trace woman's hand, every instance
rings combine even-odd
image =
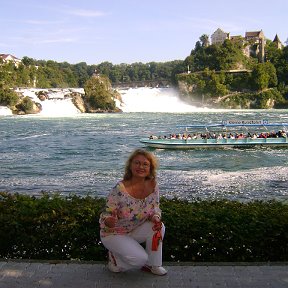
[[[162,226],[162,224],[161,219],[159,215],[155,214],[155,216],[154,214],[151,220],[154,224],[153,229],[155,231],[161,230]]]
[[[154,215],[153,216],[151,219],[152,222],[156,224],[157,223],[161,222],[160,216],[156,214]]]
[[[112,228],[114,228],[116,224],[117,220],[117,213],[115,210],[112,214],[112,216],[108,216],[105,220],[104,223],[107,227]]]

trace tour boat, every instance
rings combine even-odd
[[[257,146],[282,147],[288,147],[288,123],[270,123],[266,120],[225,120],[220,123],[197,124],[181,126],[177,126],[178,128],[182,128],[181,132],[158,136],[152,135],[146,138],[141,138],[140,142],[146,146],[151,148],[170,149],[183,149],[206,148],[222,148],[226,147],[239,148],[245,148]]]

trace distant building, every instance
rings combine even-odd
[[[273,41],[274,45],[275,44],[278,49],[282,49],[284,45],[282,44],[277,34],[276,35]]]
[[[262,30],[261,31],[247,32],[245,34],[245,39],[246,41],[249,45],[250,55],[253,55],[258,56],[259,62],[264,62],[265,52],[265,47],[266,43],[264,34]]]
[[[229,39],[229,33],[224,32],[224,31],[219,28],[211,35],[211,43],[214,44],[221,44],[227,39]]]
[[[228,39],[232,41],[242,41],[243,48],[243,52],[248,58],[252,55],[257,56],[259,60],[259,62],[263,62],[264,60],[265,52],[264,54],[266,42],[264,34],[262,30],[258,31],[246,32],[244,37],[240,36],[242,35],[231,36],[230,33],[225,32],[219,28],[211,35],[211,43],[214,44],[221,44],[227,39]]]
[[[22,61],[16,57],[10,54],[0,54],[0,60],[1,58],[4,63],[13,62],[16,67],[18,67],[21,63]]]

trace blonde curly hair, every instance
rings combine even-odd
[[[155,179],[156,177],[156,171],[158,167],[158,161],[155,155],[143,149],[136,149],[135,151],[131,153],[131,154],[126,162],[124,175],[123,179],[126,180],[130,180],[132,177],[131,164],[133,160],[136,156],[141,155],[143,156],[149,161],[150,165],[150,171],[149,176],[146,177],[147,181],[149,179]]]

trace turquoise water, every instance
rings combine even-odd
[[[162,113],[83,114],[69,117],[9,116],[0,117],[0,191],[18,192],[33,195],[38,195],[42,192],[58,192],[62,195],[72,194],[105,196],[116,182],[122,177],[125,160],[133,149],[142,147],[139,139],[153,134],[160,135],[172,133],[177,125],[190,124],[196,121],[201,122],[219,122],[226,119],[266,119],[272,122],[288,122],[288,110],[222,111],[216,112]],[[215,150],[191,150],[175,151],[157,149],[153,151],[159,159],[160,167],[158,174],[160,187],[162,195],[170,198],[174,197],[191,200],[197,198],[220,198],[235,199],[243,201],[254,199],[288,199],[288,149],[271,148],[231,149]]]

